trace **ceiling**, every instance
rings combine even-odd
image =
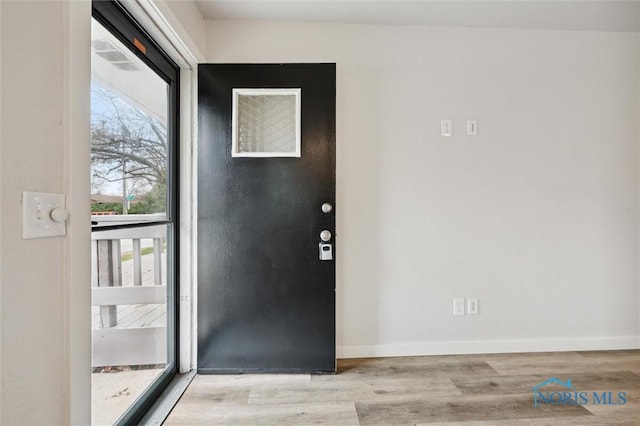
[[[323,1],[313,0],[196,0],[196,4],[205,19],[230,20],[275,20],[374,24],[501,28],[613,31],[640,32],[640,0],[628,1],[539,0],[535,1],[505,0],[501,1],[415,0],[327,0]]]

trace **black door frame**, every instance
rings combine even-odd
[[[169,88],[168,99],[167,154],[168,158],[167,171],[167,215],[165,220],[118,225],[105,225],[98,227],[92,226],[92,232],[96,232],[119,229],[163,225],[167,225],[168,233],[167,245],[171,244],[172,259],[167,258],[167,341],[168,345],[167,364],[158,377],[115,423],[119,425],[136,424],[141,420],[178,372],[179,358],[179,210],[179,138],[180,72],[179,68],[144,29],[116,0],[92,0],[92,17],[102,25],[167,83]]]

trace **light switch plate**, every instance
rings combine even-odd
[[[453,120],[447,119],[443,119],[445,120],[441,120],[441,136],[449,137],[453,135]]]
[[[23,196],[23,239],[41,238],[46,237],[62,236],[66,235],[66,221],[56,222],[51,218],[51,213],[55,208],[64,209],[66,200],[64,194],[31,192],[24,191]]]
[[[465,315],[465,299],[463,298],[454,298],[453,301],[453,315],[456,316],[460,316]]]

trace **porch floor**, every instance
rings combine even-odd
[[[92,374],[92,425],[113,425],[116,421],[143,392],[147,387],[160,373],[162,369],[147,369],[145,370],[115,371],[96,373]]]
[[[136,400],[161,372],[162,368],[148,368],[140,369],[136,365],[130,366],[97,367],[92,375],[92,425],[113,425],[120,417]],[[139,304],[117,305],[117,324],[111,329],[129,329],[159,327],[166,327],[166,304]],[[154,278],[154,256],[152,252],[141,256],[142,286],[152,286],[156,285]],[[132,258],[121,262],[122,284],[125,287],[133,286],[134,279]],[[99,330],[103,328],[101,324],[100,306],[92,306],[92,330]],[[122,256],[126,258],[131,257],[132,253],[130,249],[131,241],[122,240]],[[161,285],[166,285],[166,251],[161,255],[162,269]],[[152,240],[142,240],[142,249],[152,246]],[[117,347],[110,347],[109,351],[118,351]]]
[[[119,329],[153,327],[166,327],[166,304],[137,304],[133,305],[117,305],[117,315],[118,321],[117,325],[111,328]],[[99,305],[92,307],[92,329],[96,330],[101,328],[100,309]]]

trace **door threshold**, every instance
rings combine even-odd
[[[139,424],[150,425],[162,425],[173,409],[196,375],[196,369],[183,374],[177,374],[172,380],[160,396],[141,420]]]

